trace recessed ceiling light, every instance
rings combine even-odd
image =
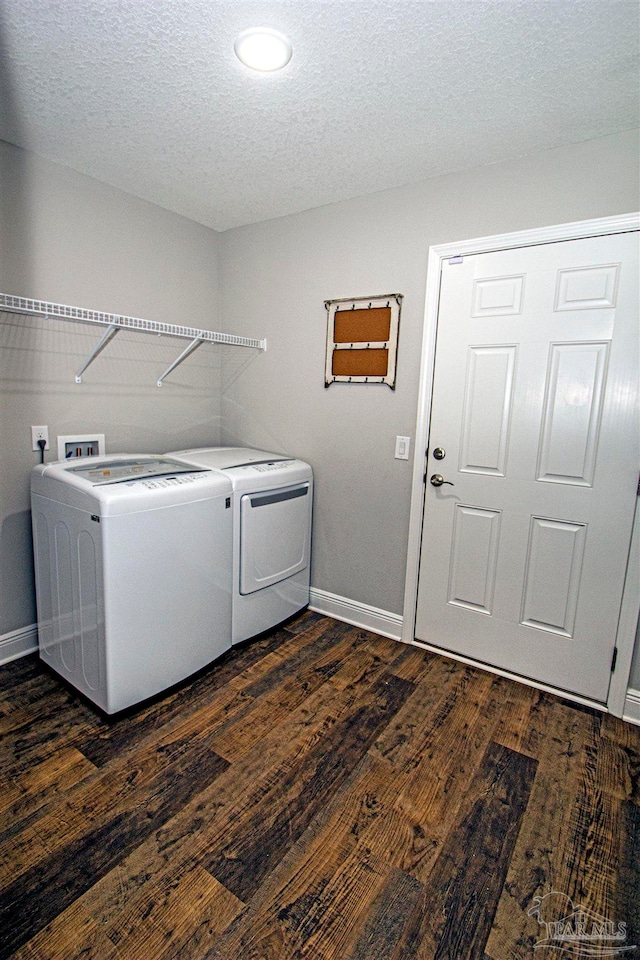
[[[235,53],[243,64],[252,69],[263,72],[269,72],[279,70],[288,63],[292,55],[292,46],[288,39],[282,34],[275,30],[268,28],[253,28],[245,31],[238,36],[234,45]]]

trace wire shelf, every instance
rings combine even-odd
[[[0,310],[24,315],[101,325],[109,328],[74,379],[80,384],[82,374],[101,351],[119,330],[124,329],[150,334],[189,339],[191,343],[160,377],[157,382],[160,387],[168,374],[198,347],[204,343],[216,343],[229,346],[246,347],[266,351],[266,340],[246,337],[138,318],[114,314],[66,305],[0,293]]]

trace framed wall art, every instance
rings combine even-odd
[[[324,301],[327,312],[327,339],[325,377],[325,388],[336,382],[355,383],[383,383],[395,390],[398,336],[401,305],[403,297],[400,293],[380,296]]]

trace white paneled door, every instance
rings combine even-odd
[[[632,528],[638,480],[638,233],[625,233],[479,254],[443,262],[415,638],[467,657],[597,701],[606,702]]]

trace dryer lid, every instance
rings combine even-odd
[[[258,464],[277,463],[291,460],[293,458],[263,450],[244,447],[228,447],[220,446],[218,447],[192,449],[172,452],[168,456],[176,457],[195,465],[205,468],[223,470]]]

